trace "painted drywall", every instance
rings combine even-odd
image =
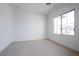
[[[49,17],[48,24],[48,39],[50,39],[65,46],[75,50],[78,51],[79,51],[79,4],[62,4],[62,6],[58,6],[61,8],[55,8],[52,12],[51,10],[51,14],[50,12],[48,19]],[[54,23],[53,18],[57,16],[61,15],[61,14],[73,9],[75,8],[75,36],[73,36],[61,35],[55,34],[53,33],[54,25],[53,26]]]
[[[45,33],[45,16],[43,15],[31,12],[27,12],[27,10],[19,9],[20,8],[15,8],[14,11],[14,37],[15,41],[21,41],[30,40],[41,39],[45,39],[46,34]]]
[[[12,41],[12,9],[10,5],[5,3],[6,4],[2,3],[0,5],[0,52],[8,46]]]

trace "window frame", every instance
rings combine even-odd
[[[71,36],[75,36],[75,9],[76,8],[72,9],[59,15],[59,16],[57,16],[58,18],[60,15],[61,19],[61,33],[60,34],[62,35]],[[68,13],[72,11],[74,11],[74,35],[72,35],[62,34],[62,17],[63,15]],[[57,34],[56,32],[55,34]],[[55,16],[55,18],[56,18],[56,17]],[[59,35],[59,34],[58,34],[58,35]]]

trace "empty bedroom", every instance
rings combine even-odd
[[[79,56],[79,3],[0,3],[0,56]]]

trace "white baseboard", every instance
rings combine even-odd
[[[17,40],[15,41],[12,42],[24,41],[34,41],[32,40]],[[42,39],[33,39],[36,40],[44,40]]]

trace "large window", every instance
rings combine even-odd
[[[74,10],[71,11],[66,13],[62,15],[55,18],[54,19],[54,33],[59,34],[72,35],[74,35]]]

